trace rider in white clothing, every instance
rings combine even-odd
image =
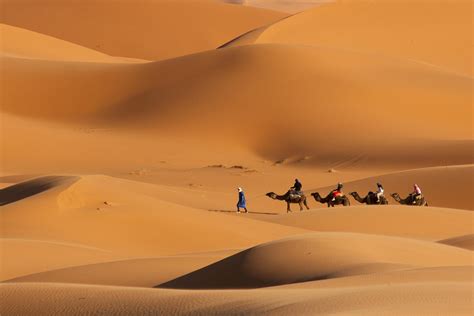
[[[380,197],[383,196],[384,192],[384,190],[383,186],[379,183],[377,183],[377,189],[376,193],[377,199],[378,204],[380,201]]]

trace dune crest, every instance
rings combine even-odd
[[[139,62],[142,62],[138,60],[134,60],[129,58],[113,57],[97,51],[59,39],[49,36],[24,29],[4,24],[0,24],[0,31],[2,38],[0,53],[5,56],[33,59],[41,59],[57,61],[66,61],[95,62],[106,63]]]
[[[472,63],[472,35],[470,31],[472,22],[472,0],[449,1],[445,0],[431,1],[415,0],[407,2],[390,0],[384,1],[348,0],[350,1],[335,1],[290,17],[256,30],[229,43],[228,46],[273,43],[296,45],[309,45],[348,49],[352,51],[361,51],[370,52],[376,55],[382,55],[425,62],[455,72],[472,76],[473,72]]]
[[[18,0],[3,0],[0,22],[56,37],[109,55],[150,60],[160,60],[198,52],[215,48],[240,34],[278,20],[287,15],[283,13],[250,7],[227,5],[216,1],[170,0],[132,2],[126,1],[88,0],[78,1],[67,0],[63,1],[45,0],[38,1]],[[51,15],[56,18],[51,21]]]
[[[418,241],[394,237],[387,237],[349,233],[313,233],[271,242],[251,248],[209,266],[160,285],[163,288],[200,289],[247,288],[255,288],[324,279],[379,271],[418,267],[467,265],[471,263],[472,255],[470,251],[429,242]]]

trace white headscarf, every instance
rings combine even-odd
[[[242,192],[243,191],[241,187],[238,187],[238,192]]]

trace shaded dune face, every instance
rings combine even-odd
[[[70,176],[46,176],[48,177],[43,177],[16,184],[0,190],[0,206],[16,202],[21,200],[43,192],[60,185],[66,184],[70,184],[78,180],[80,177]]]
[[[440,243],[457,247],[467,249],[473,251],[474,251],[474,234],[467,234],[469,235],[458,236],[438,241]]]
[[[466,250],[431,243],[398,238],[344,233],[321,233],[298,236],[257,246],[244,251],[204,268],[160,285],[161,288],[201,289],[248,288],[254,288],[339,277],[354,274],[372,273],[376,271],[384,271],[417,266],[462,265],[469,264],[472,254]],[[450,258],[443,258],[443,254],[450,254]]]

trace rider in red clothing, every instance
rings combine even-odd
[[[338,183],[337,188],[331,192],[333,199],[332,198],[333,202],[337,197],[340,197],[344,195],[342,191],[343,185],[342,183]]]

